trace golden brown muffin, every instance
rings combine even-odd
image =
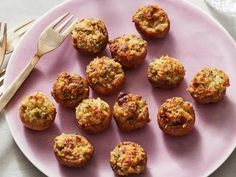
[[[65,107],[69,107],[73,108],[77,106],[82,100],[88,98],[89,96],[89,88],[88,84],[86,80],[80,76],[76,74],[64,73],[62,73],[58,75],[57,79],[53,85],[52,92],[51,90],[51,95],[53,96],[57,103],[58,103]]]
[[[115,174],[119,176],[126,176],[134,174],[140,174],[146,169],[147,159],[147,155],[145,151],[139,144],[133,142],[125,141],[127,142],[122,142],[115,147],[113,151],[111,151],[110,156],[110,165]]]
[[[77,122],[79,126],[82,130],[84,130],[89,133],[95,134],[100,133],[106,130],[109,126],[111,122],[111,113],[109,105],[104,101],[99,98],[95,98],[97,99],[84,99],[76,108],[76,116]]]
[[[203,104],[211,103],[215,103],[221,101],[223,98],[226,92],[226,88],[230,85],[228,75],[223,72],[223,71],[216,68],[204,68],[195,75],[190,84],[187,90],[196,101]]]
[[[113,110],[113,115],[119,128],[123,131],[131,131],[136,130],[142,128],[149,122],[150,122],[148,108],[146,101],[140,96],[139,95],[123,93],[120,93],[117,100],[114,105]]]
[[[140,38],[133,34],[127,34],[129,35],[124,35],[120,37],[115,38],[114,40],[110,40],[109,43],[110,51],[113,58],[117,61],[124,67],[128,69],[131,69],[136,67],[142,63],[145,59],[147,54],[147,43],[144,39]]]
[[[105,25],[100,19],[96,18],[85,18],[77,22],[71,32],[72,39],[73,45],[78,51],[87,54],[96,54],[104,50],[105,49],[108,42],[108,34],[107,29]]]
[[[65,166],[72,167],[81,167],[85,165],[89,162],[93,155],[94,149],[91,143],[84,137],[80,135],[74,134],[66,134],[62,133],[62,134],[56,137],[55,137],[53,146],[54,152],[55,155],[59,163]]]
[[[86,68],[86,72],[87,80],[92,89],[96,92],[101,94],[106,95],[112,94],[120,89],[124,83],[125,79],[125,75],[121,65],[113,60],[105,56],[104,56],[100,58],[98,57],[93,60],[93,62],[92,60]]]
[[[179,97],[174,97],[170,99],[168,99],[160,106],[157,118],[160,129],[164,132],[172,136],[182,136],[189,133],[193,128],[195,123],[195,115],[194,110],[192,104],[188,102],[183,100],[183,98]]]
[[[56,114],[56,109],[54,105],[47,97],[47,96],[40,92],[36,92],[31,95],[24,98],[21,102],[21,104],[19,110],[20,118],[25,127],[29,128],[30,129],[40,131],[46,129],[47,129],[53,124]]]
[[[160,59],[156,58],[149,64],[147,75],[149,82],[155,87],[163,89],[169,89],[174,87],[180,84],[184,78],[185,74],[185,70],[184,67],[178,60],[168,56],[161,56]]]
[[[147,5],[149,6],[145,6],[138,9],[133,16],[133,18],[132,20],[135,24],[135,26],[138,32],[145,37],[150,38],[163,38],[169,32],[170,26],[170,22],[167,13],[161,8],[157,5]]]

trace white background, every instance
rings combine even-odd
[[[27,160],[15,143],[11,135],[4,116],[0,114],[0,177],[44,177],[42,173]],[[64,1],[62,0],[0,0],[0,20],[8,23],[9,28],[10,28],[28,19],[36,19],[52,8]],[[223,165],[213,173],[210,177],[236,177],[236,152],[234,152]],[[187,0],[194,4],[203,10],[210,15],[211,15],[210,11],[205,4],[203,0]]]

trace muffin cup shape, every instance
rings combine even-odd
[[[147,73],[147,77],[150,83],[155,87],[162,89],[171,89],[175,87],[180,84],[183,80],[185,75],[185,71],[184,67],[180,62],[180,61],[174,58],[165,55],[158,58],[160,59],[156,58],[149,64]]]
[[[92,60],[86,68],[86,77],[89,84],[92,89],[96,92],[103,95],[109,95],[114,93],[120,90],[122,87],[125,81],[125,75],[121,65],[117,62],[105,56],[104,56],[100,58],[98,57],[93,60],[93,62]]]
[[[50,128],[54,122],[56,114],[56,109],[54,105],[47,97],[47,96],[40,92],[36,92],[31,95],[24,98],[21,102],[21,104],[19,110],[19,114],[21,121],[25,127],[26,127],[32,130],[41,131]]]
[[[163,132],[169,135],[174,136],[182,136],[187,134],[191,132],[194,127],[195,121],[195,115],[194,110],[191,103],[184,101],[183,98],[178,97],[174,97],[170,99],[167,99],[160,107],[157,116],[157,121],[160,128]]]
[[[51,93],[56,102],[65,107],[73,108],[77,106],[83,99],[87,99],[89,96],[89,87],[87,81],[87,80],[76,74],[66,73],[62,72],[64,73],[59,74],[56,81],[54,82],[53,87]]]
[[[133,94],[129,94],[121,92],[118,97],[118,98],[113,107],[113,115],[115,119],[117,125],[121,131],[128,132],[143,128],[146,124],[150,122],[149,115],[148,107],[146,102],[141,96]]]
[[[123,142],[122,142],[115,147],[113,151],[111,151],[110,156],[110,165],[112,169],[117,176],[127,176],[137,174],[135,175],[140,174],[146,169],[147,161],[147,155],[144,149],[138,144],[133,142],[127,141]]]
[[[111,121],[111,116],[112,116],[110,108],[108,104],[104,101],[99,98],[95,98],[97,99],[86,99],[81,102],[76,108],[76,118],[78,125],[80,128],[88,133],[95,134],[101,133],[107,129],[110,125]]]
[[[150,6],[145,6],[138,9],[133,16],[133,18],[132,20],[135,24],[135,26],[138,32],[146,38],[154,39],[158,38],[162,38],[166,36],[168,33],[170,29],[170,21],[166,12],[161,8],[157,5],[148,5]]]
[[[84,18],[77,22],[71,32],[72,42],[73,46],[80,52],[84,54],[91,55],[95,55],[101,52],[105,49],[109,39],[107,29],[104,23],[104,22],[97,18]]]
[[[56,158],[60,164],[69,167],[75,167],[75,168],[84,166],[90,161],[93,156],[94,150],[93,145],[84,137],[80,135],[72,134],[62,134],[56,137],[55,136],[53,147],[54,153]]]
[[[127,34],[129,35],[125,35],[121,36],[109,41],[109,46],[112,57],[118,62],[125,68],[127,69],[131,69],[136,67],[142,64],[146,57],[147,53],[147,42],[133,34]]]
[[[220,69],[207,67],[208,68],[204,68],[195,75],[188,87],[187,90],[191,95],[198,103],[205,104],[212,103],[216,103],[220,101],[224,98],[226,92],[226,88],[230,85],[228,75],[226,74],[221,70]]]

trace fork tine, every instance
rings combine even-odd
[[[26,32],[32,27],[30,26],[25,26],[25,28],[21,29],[21,30],[16,32],[16,33],[20,38],[24,33],[25,35],[25,31]]]
[[[16,32],[21,29],[28,26],[29,24],[30,26],[33,21],[34,23],[34,18],[33,20],[29,20],[21,24],[20,24],[13,29],[14,32]]]
[[[56,28],[55,30],[60,33],[71,20],[74,16],[75,15],[70,15],[72,16],[68,17],[68,19],[64,21],[61,25]]]
[[[74,26],[78,20],[78,18],[77,18],[69,25],[71,26],[69,26],[63,31],[62,35],[66,36],[69,35],[69,34]]]
[[[0,45],[1,45],[0,58],[0,67],[1,67],[3,63],[6,50],[7,42],[7,24],[5,23],[3,23],[3,36],[2,41]]]
[[[55,28],[55,26],[63,20],[63,19],[69,15],[69,12],[65,13],[65,14],[61,16],[50,24],[47,28]]]

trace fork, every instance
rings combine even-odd
[[[43,55],[52,51],[58,47],[59,47],[69,34],[71,30],[75,24],[77,20],[76,18],[66,29],[66,27],[70,22],[74,16],[72,15],[71,14],[69,18],[69,13],[66,13],[54,21],[47,27],[45,29],[41,34],[40,36],[35,54],[27,65],[10,85],[2,95],[0,99],[0,112],[3,110],[6,105],[14,95],[31,72],[34,68],[40,59]],[[66,21],[64,19],[67,17]]]
[[[28,20],[18,25],[12,29],[8,31],[7,32],[7,45],[6,49],[5,54],[10,54],[15,48],[23,34],[25,34],[26,31],[28,31],[34,21],[35,20]],[[7,63],[8,61],[4,61],[4,62],[1,68],[0,69],[0,89],[2,85],[3,84],[4,74],[6,69]],[[1,95],[3,93],[0,93],[0,97]],[[1,38],[3,37],[0,34]],[[0,40],[1,43],[3,41],[1,40]],[[6,60],[6,58],[4,59]]]
[[[3,31],[3,36],[2,34],[3,38],[2,36],[2,42],[0,44],[0,67],[2,66],[5,56],[5,54],[7,46],[7,24],[5,23],[1,23],[0,21],[0,32]],[[1,30],[2,29],[4,30]]]

